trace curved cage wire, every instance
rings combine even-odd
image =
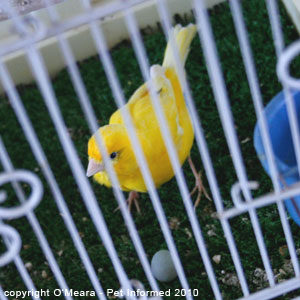
[[[153,1],[138,0],[116,1],[99,6],[85,0],[81,1],[81,13],[64,20],[59,13],[56,4],[62,1],[31,1],[24,4],[1,1],[1,18],[12,21],[11,33],[18,37],[0,46],[0,77],[5,95],[1,97],[3,114],[11,114],[16,121],[4,123],[0,131],[0,159],[2,168],[0,184],[12,183],[7,192],[1,191],[0,228],[3,253],[0,257],[1,299],[26,298],[30,299],[56,298],[75,299],[92,297],[100,299],[122,298],[131,299],[298,299],[300,282],[298,227],[299,205],[300,144],[297,93],[300,83],[293,75],[291,64],[300,51],[298,39],[286,47],[284,33],[293,27],[283,28],[281,19],[288,18],[281,3],[274,0],[265,0],[264,22],[268,22],[269,36],[274,42],[271,63],[266,60],[266,68],[272,68],[270,80],[281,82],[280,104],[287,122],[290,146],[286,161],[293,155],[293,168],[284,169],[278,157],[287,151],[287,144],[273,140],[281,135],[276,127],[281,128],[283,117],[276,122],[275,133],[271,132],[271,104],[264,108],[270,100],[266,98],[259,62],[264,61],[255,51],[255,38],[260,39],[259,32],[252,36],[248,31],[249,19],[245,18],[245,1],[234,0],[221,4],[210,14],[205,1],[191,0],[192,10],[189,16],[179,17],[182,22],[194,22],[197,26],[197,48],[193,57],[202,57],[186,68],[182,65],[172,32],[173,18],[167,0]],[[101,151],[113,189],[108,191],[88,179],[84,173],[87,161],[86,146],[89,137],[104,123],[107,111],[92,99],[92,95],[106,93],[110,99],[110,111],[124,106],[129,92],[123,87],[125,76],[128,85],[132,85],[128,69],[139,74],[140,83],[146,82],[175,176],[170,188],[162,191],[156,188],[128,109],[121,110],[137,162],[149,192],[141,197],[142,217],[129,212],[126,203],[126,193],[121,190],[119,181],[100,135],[96,134],[97,145]],[[192,155],[199,163],[204,180],[213,201],[202,195],[199,208],[194,209],[190,188],[194,178],[181,166],[150,72],[149,45],[145,43],[147,36],[158,33],[170,42],[175,59],[177,72],[194,128],[195,140]],[[249,98],[247,105],[252,115],[247,139],[243,138],[239,128],[248,122],[249,113],[238,110],[239,103],[234,103],[226,62],[221,48],[229,45],[225,35],[219,45],[212,18],[224,12],[230,15],[231,28],[235,28],[235,44],[229,46],[238,49],[241,77],[240,87],[247,86]],[[77,63],[68,33],[85,25],[97,51],[94,67],[100,69],[98,81],[106,81],[107,90],[97,86],[97,77],[91,85],[83,75],[84,62]],[[113,17],[120,12],[130,40],[126,45],[134,59],[135,66],[131,66],[124,53],[123,71],[116,68],[114,51],[109,49],[103,23],[106,18]],[[189,75],[189,70],[196,69],[201,63],[206,77],[198,77],[200,88],[210,85],[210,101],[215,103],[214,114],[207,111],[219,129],[223,150],[212,148],[210,128],[207,124],[205,107],[199,107],[199,96]],[[40,44],[50,38],[55,39],[66,68],[61,78],[67,78],[64,95],[58,92],[59,80],[50,77]],[[157,281],[151,269],[151,256],[163,247],[169,250],[178,278],[169,284]],[[21,52],[26,58],[35,82],[29,93],[15,84],[7,57]],[[159,29],[141,30],[136,17],[136,9],[146,9],[149,3],[154,6],[160,19]],[[42,7],[51,21],[46,25],[32,10]],[[257,156],[252,155],[258,142],[261,147]],[[121,212],[113,213],[113,204],[119,206]],[[74,103],[69,102],[68,92],[75,96]],[[76,107],[77,115],[68,111],[71,106]],[[174,197],[174,207],[166,202]],[[140,85],[134,83],[130,91]],[[85,126],[81,135],[81,122]],[[23,10],[19,5],[28,5]],[[104,204],[107,199],[112,205]],[[21,204],[13,203],[17,199]]]

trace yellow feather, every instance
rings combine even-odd
[[[189,154],[193,143],[194,135],[193,127],[191,121],[184,99],[179,80],[177,75],[173,52],[169,43],[168,42],[162,67],[157,65],[151,67],[150,73],[152,82],[157,92],[163,110],[165,114],[168,126],[181,164],[185,161]],[[160,130],[160,125],[157,120],[148,89],[147,84],[143,84],[132,96],[126,105],[131,115],[136,132],[144,153],[155,184],[158,187],[172,178],[174,174]],[[117,110],[111,117],[109,121],[109,125],[103,126],[99,130],[107,150],[109,154],[116,152],[116,158],[112,159],[113,166],[117,175],[122,189],[126,191],[131,191],[146,192],[147,189],[136,160],[120,110]],[[185,27],[178,25],[172,30],[179,50],[180,58],[184,64],[188,53],[190,44],[196,32],[196,26],[191,24]],[[89,159],[93,159],[101,164],[102,158],[96,144],[94,135],[89,141],[88,148]],[[101,184],[111,187],[111,183],[107,174],[105,171],[94,174],[94,179]]]

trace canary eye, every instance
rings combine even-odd
[[[112,152],[110,155],[111,160],[112,159],[116,158],[117,154],[117,152]]]

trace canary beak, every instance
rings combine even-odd
[[[86,174],[87,177],[89,177],[97,173],[105,170],[104,166],[105,165],[101,163],[97,163],[95,160],[91,159],[90,158]]]

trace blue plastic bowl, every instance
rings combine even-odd
[[[290,127],[289,122],[285,100],[284,93],[280,91],[265,108],[265,113],[269,129],[270,137],[278,170],[286,185],[290,185],[299,181],[299,176]],[[261,163],[268,175],[270,176],[270,171],[266,157],[266,155],[261,136],[261,133],[257,122],[254,133],[254,146]],[[289,213],[295,222],[300,226],[300,195],[284,201]],[[300,120],[300,90],[295,91],[291,91],[295,103],[298,120]]]

